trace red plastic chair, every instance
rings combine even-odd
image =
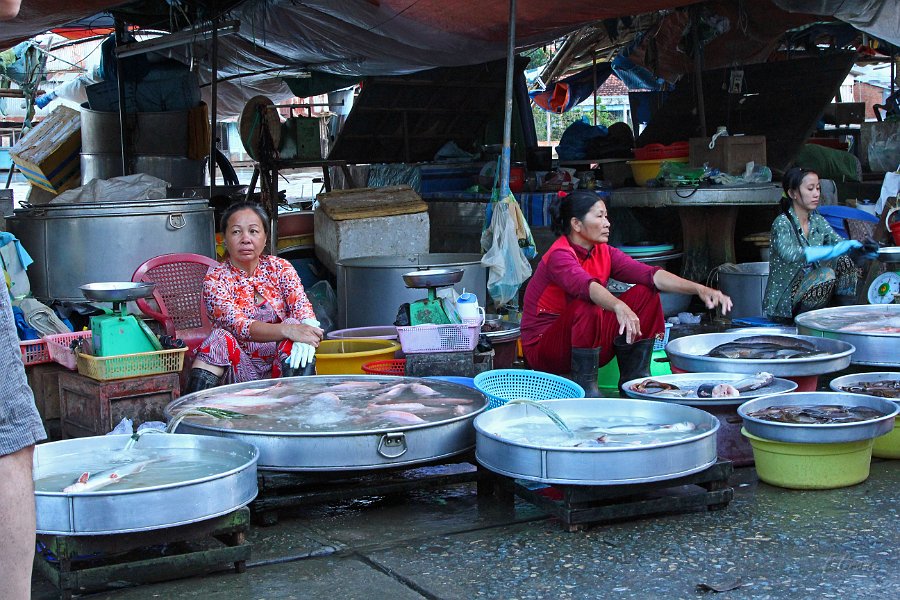
[[[146,261],[137,268],[132,277],[132,282],[156,283],[153,296],[154,306],[146,299],[138,299],[136,303],[140,310],[163,325],[166,334],[183,340],[192,352],[212,332],[212,325],[208,317],[202,298],[203,280],[209,269],[219,264],[215,260],[201,255],[189,253],[176,253],[157,256]]]

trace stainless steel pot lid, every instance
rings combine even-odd
[[[879,249],[877,255],[877,260],[881,262],[890,263],[896,263],[900,262],[900,246],[883,247]]]

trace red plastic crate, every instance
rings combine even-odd
[[[25,366],[28,366],[52,362],[46,342],[41,339],[33,340],[20,341],[20,350],[22,359]]]
[[[405,376],[405,371],[406,359],[389,359],[369,362],[362,365],[361,368],[365,374],[379,375],[398,376]]]
[[[672,158],[688,157],[690,150],[689,143],[685,141],[683,142],[677,142],[667,145],[656,143],[649,144],[639,148],[634,148],[634,155],[636,160],[658,160]]]

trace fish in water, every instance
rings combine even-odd
[[[752,376],[733,383],[721,383],[717,384],[709,383],[705,383],[700,385],[697,390],[697,397],[702,398],[737,397],[743,392],[756,390],[762,388],[771,384],[774,379],[772,374],[765,372],[760,372]]]
[[[827,354],[816,349],[815,345],[805,340],[788,336],[760,335],[739,338],[719,345],[711,349],[705,356],[718,358],[739,359],[776,359],[803,358]]]
[[[860,406],[832,405],[788,405],[786,406],[772,406],[746,413],[748,416],[762,420],[782,423],[801,424],[834,424],[860,422],[879,418],[885,415],[881,412],[871,408]]]
[[[885,380],[866,382],[868,381],[862,381],[840,388],[847,392],[865,394],[878,397],[893,399],[900,399],[900,378],[893,380]]]
[[[328,390],[332,392],[339,391],[356,391],[373,390],[379,388],[382,384],[379,382],[355,381],[349,381],[329,387]]]
[[[439,393],[424,384],[416,383],[401,383],[393,386],[386,391],[372,399],[376,402],[382,402],[403,396],[425,397],[439,395]]]
[[[148,459],[124,464],[111,469],[105,470],[92,476],[89,471],[82,473],[75,483],[63,488],[62,493],[80,493],[96,491],[119,481],[124,478],[142,471],[150,464],[157,461],[159,459]]]
[[[379,414],[379,417],[401,424],[416,424],[425,423],[426,421],[420,417],[409,412],[396,410],[390,410]]]
[[[656,423],[611,425],[604,427],[594,428],[590,430],[595,433],[600,433],[608,435],[635,435],[664,432],[681,433],[692,431],[697,428],[696,424],[689,422],[678,422],[680,423],[660,424]]]

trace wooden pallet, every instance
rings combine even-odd
[[[35,570],[50,580],[59,591],[61,599],[68,600],[74,594],[108,589],[112,581],[117,589],[126,585],[163,581],[201,574],[217,569],[223,565],[233,563],[236,573],[243,573],[251,553],[251,545],[244,539],[250,523],[250,510],[244,507],[225,515],[200,522],[179,526],[140,532],[99,535],[66,536],[42,534],[37,535],[39,550],[35,557]],[[219,542],[216,547],[203,549],[190,549],[191,542]]]
[[[287,508],[342,501],[374,496],[401,494],[417,490],[436,489],[471,482],[477,482],[488,474],[477,466],[473,457],[464,455],[437,462],[412,467],[377,470],[320,473],[259,471],[258,476],[259,495],[250,505],[256,523],[263,525],[274,525],[278,520],[278,511]],[[479,485],[479,494],[483,491]]]
[[[726,507],[733,497],[733,490],[728,484],[728,480],[734,469],[730,461],[720,460],[706,469],[696,474],[658,482],[610,486],[548,485],[491,474],[494,485],[494,491],[503,502],[511,506],[517,496],[539,507],[560,520],[569,531],[578,531],[590,525],[618,521],[624,521],[648,515],[677,512],[700,509],[717,510]]]

